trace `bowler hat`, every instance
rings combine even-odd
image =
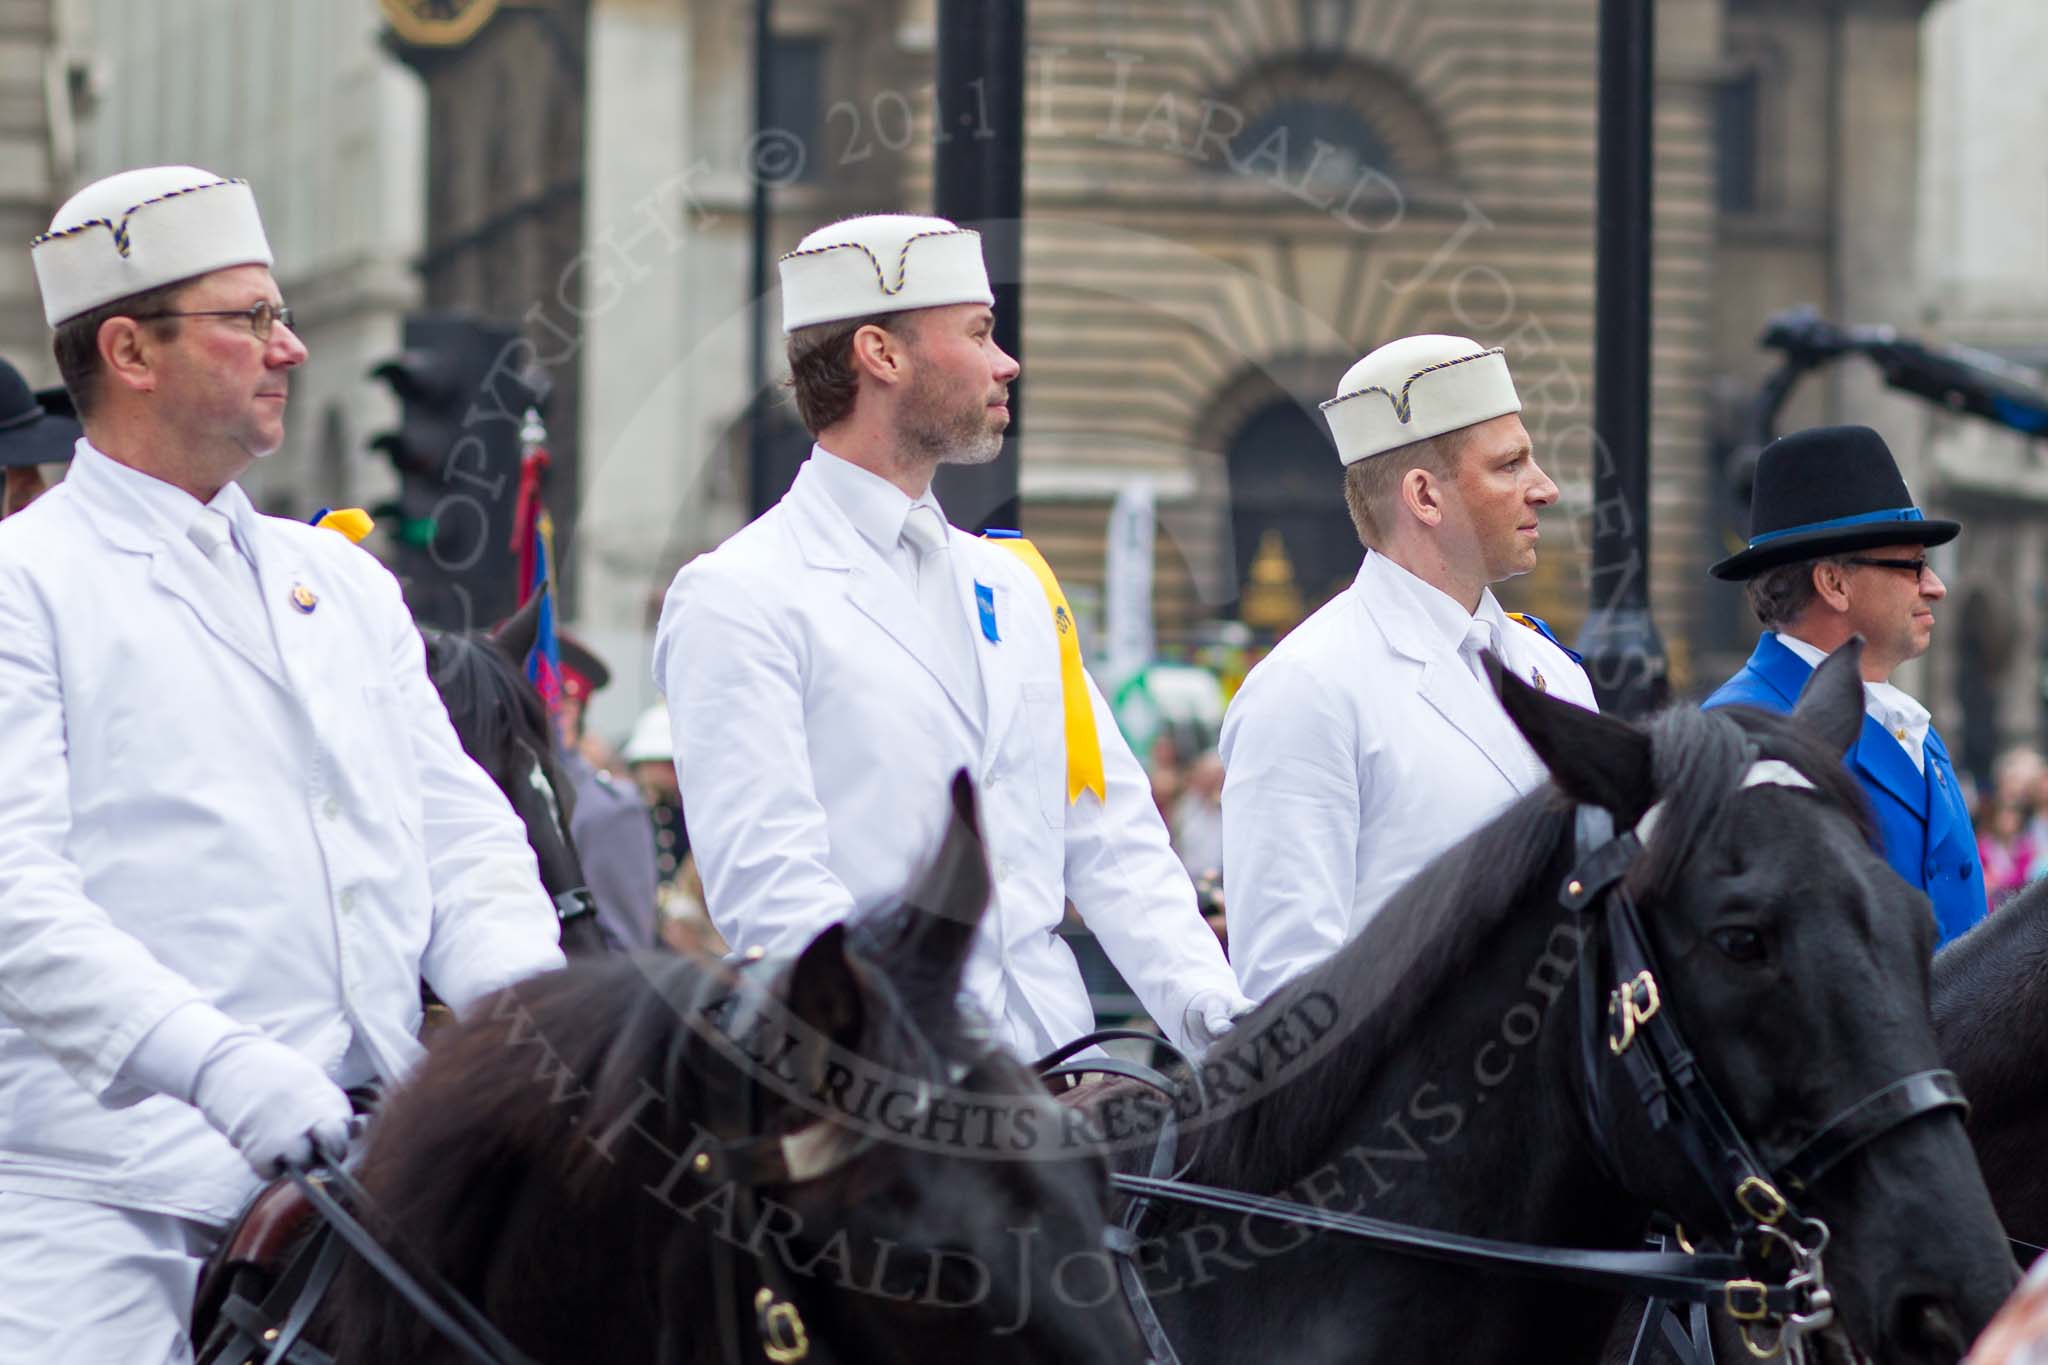
[[[1860,424],[1816,428],[1789,434],[1770,443],[1759,455],[1752,498],[1750,542],[1744,550],[1712,566],[1710,573],[1723,580],[1742,581],[1779,565],[1880,546],[1905,543],[1939,545],[1954,539],[1962,529],[1957,522],[1925,518],[1913,502],[1889,447],[1877,432]]]
[[[9,363],[0,358],[0,469],[69,461],[76,441],[83,433],[63,389],[32,391],[23,376]]]

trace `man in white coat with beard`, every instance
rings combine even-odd
[[[0,982],[0,1361],[149,1364],[190,1359],[184,1336],[200,1260],[264,1175],[347,1147],[353,1085],[400,1076],[417,1057],[421,977],[459,1012],[489,991],[561,962],[555,916],[516,817],[487,777],[465,757],[425,672],[423,647],[390,573],[339,534],[259,514],[232,479],[280,446],[290,371],[307,359],[269,268],[272,260],[249,185],[189,167],[152,167],[98,181],[67,202],[31,250],[59,365],[84,425],[66,481],[0,529]]]
[[[1559,492],[1537,464],[1503,352],[1461,337],[1421,334],[1384,344],[1353,366],[1324,410],[1345,468],[1345,500],[1366,552],[1355,582],[1299,625],[1251,671],[1226,713],[1220,746],[1227,770],[1223,799],[1225,897],[1233,964],[1246,994],[1258,1000],[1336,952],[1416,871],[1548,778],[1544,767],[1505,715],[1478,659],[1487,648],[1524,681],[1590,708],[1595,696],[1578,660],[1538,620],[1504,613],[1487,585],[1531,570],[1537,561],[1538,514]]]
[[[895,903],[937,847],[949,812],[948,782],[963,767],[978,784],[995,896],[966,969],[964,988],[1017,1053],[1034,1057],[1093,1029],[1095,1020],[1073,955],[1056,931],[1069,898],[1157,1022],[1178,1041],[1206,1046],[1246,1007],[1151,799],[1149,784],[1080,663],[1063,603],[1057,616],[1045,581],[1011,548],[949,527],[930,487],[938,465],[992,460],[1008,422],[1007,389],[1020,367],[994,343],[991,294],[977,234],[940,219],[887,215],[843,221],[810,234],[779,266],[796,404],[817,445],[779,505],[677,574],[661,612],[654,666],[670,710],[678,775],[711,918],[734,949],[792,954],[829,923]]]

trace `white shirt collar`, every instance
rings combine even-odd
[[[1913,697],[1891,683],[1864,681],[1865,711],[1895,738],[1920,771],[1925,772],[1925,740],[1931,726],[1931,713]],[[1778,641],[1811,666],[1818,667],[1828,655],[1806,641],[1781,631],[1776,633]]]
[[[930,488],[913,500],[893,483],[815,444],[810,462],[826,493],[864,540],[886,560],[895,559],[904,523],[914,505],[931,506],[944,524],[947,518]]]
[[[102,477],[129,496],[143,510],[152,529],[164,540],[184,539],[202,504],[194,497],[177,486],[116,460],[81,436],[74,449],[74,459],[95,463]],[[232,481],[225,484],[207,505],[222,513],[232,523],[239,550],[253,561],[254,557],[246,518],[257,514],[240,486]]]
[[[1429,622],[1433,633],[1439,637],[1446,654],[1456,655],[1475,620],[1485,622],[1491,627],[1492,647],[1497,655],[1501,651],[1506,616],[1489,588],[1483,588],[1477,608],[1469,612],[1455,599],[1387,556],[1368,550],[1368,559],[1377,556],[1383,565],[1394,571],[1386,576],[1387,581],[1407,593],[1411,601]]]

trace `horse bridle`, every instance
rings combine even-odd
[[[1624,1164],[1601,1109],[1601,1050],[1621,1067],[1654,1132],[1670,1134],[1716,1204],[1744,1259],[1761,1259],[1772,1246],[1788,1252],[1794,1269],[1785,1286],[1801,1295],[1805,1306],[1783,1315],[1776,1340],[1760,1341],[1755,1333],[1771,1314],[1764,1283],[1754,1276],[1729,1280],[1721,1304],[1738,1323],[1750,1353],[1764,1359],[1832,1321],[1832,1297],[1825,1284],[1822,1257],[1830,1234],[1825,1222],[1801,1213],[1793,1201],[1850,1154],[1922,1115],[1968,1107],[1954,1073],[1936,1068],[1901,1077],[1848,1106],[1775,1166],[1765,1161],[1735,1123],[1681,1035],[1663,997],[1658,966],[1627,879],[1661,810],[1654,806],[1632,830],[1616,833],[1611,811],[1581,803],[1574,816],[1575,862],[1558,899],[1579,923],[1582,944],[1598,942],[1599,950],[1579,963],[1579,1005],[1586,1127],[1594,1149],[1619,1183]],[[1810,790],[1814,784],[1783,761],[1758,759],[1750,750],[1738,790],[1767,785]],[[1603,956],[1609,975],[1598,974]]]
[[[1574,813],[1574,860],[1557,898],[1595,949],[1576,964],[1586,1129],[1593,1149],[1618,1184],[1622,1170],[1600,1102],[1604,1057],[1621,1066],[1654,1131],[1671,1135],[1729,1223],[1736,1254],[1698,1253],[1675,1231],[1683,1251],[1598,1251],[1538,1246],[1450,1233],[1169,1178],[1151,1176],[1117,1175],[1114,1185],[1133,1198],[1179,1203],[1342,1235],[1400,1254],[1597,1287],[1648,1299],[1653,1314],[1670,1302],[1722,1306],[1739,1325],[1746,1348],[1760,1360],[1798,1349],[1799,1339],[1832,1323],[1833,1303],[1821,1261],[1830,1234],[1824,1222],[1801,1213],[1793,1202],[1845,1157],[1922,1115],[1968,1107],[1953,1073],[1937,1069],[1908,1074],[1848,1106],[1775,1166],[1762,1160],[1723,1105],[1674,1023],[1640,913],[1626,882],[1662,809],[1654,806],[1633,829],[1616,834],[1611,811],[1581,803]],[[1738,790],[1765,784],[1810,789],[1814,784],[1783,761],[1759,759],[1747,751]],[[1176,1360],[1133,1268],[1123,1276],[1124,1288],[1158,1361]],[[1772,1247],[1790,1253],[1791,1273],[1779,1284],[1765,1281],[1757,1264]],[[1177,1098],[1171,1084],[1115,1069]]]
[[[760,1186],[797,1186],[833,1173],[883,1140],[868,1124],[849,1138],[834,1121],[824,1118],[785,1136],[760,1136],[759,1083],[749,1072],[742,1084],[742,1114],[732,1136],[700,1144],[691,1157],[691,1170],[703,1180],[734,1179],[736,1224],[749,1226],[755,1217],[755,1192]],[[740,1265],[730,1244],[714,1238],[714,1274],[721,1311],[721,1342],[727,1365],[753,1365],[737,1306],[751,1301],[755,1312],[755,1345],[768,1365],[831,1364],[836,1360],[826,1342],[807,1333],[783,1268],[774,1256],[755,1251],[753,1259],[761,1280],[750,1299],[739,1289]],[[1142,1198],[1133,1201],[1123,1224],[1104,1227],[1103,1246],[1118,1262],[1123,1286],[1160,1365],[1170,1365],[1174,1355],[1135,1275],[1136,1227],[1146,1208]],[[1161,1075],[1147,1067],[1115,1058],[1071,1063],[1071,1073],[1114,1073],[1177,1095]],[[1108,1029],[1076,1041],[1034,1065],[1041,1077],[1064,1073],[1060,1063],[1100,1041],[1122,1038],[1162,1041],[1131,1029]],[[1170,1108],[1162,1124],[1163,1141],[1155,1148],[1153,1174],[1165,1177],[1177,1147],[1178,1117]],[[735,1016],[720,1029],[732,1037],[747,1036],[747,1025],[764,1011],[783,1008],[764,991],[749,995],[749,1013]],[[948,1084],[959,1085],[977,1063],[944,1063],[919,1034],[927,1053],[924,1076],[944,1075]],[[924,1113],[935,1098],[930,1082],[921,1080],[906,1122]],[[738,966],[743,969],[761,962],[759,949],[750,949]],[[869,984],[887,995],[893,988],[879,976]],[[1191,1083],[1198,1098],[1202,1093],[1198,1075]],[[989,1038],[988,1051],[1001,1050]]]
[[[871,1149],[880,1139],[871,1129],[848,1130],[824,1117],[785,1135],[762,1132],[761,1085],[751,1069],[742,1064],[735,1113],[709,1115],[697,1144],[686,1155],[692,1176],[706,1184],[733,1183],[735,1227],[758,1226],[760,1188],[797,1186],[831,1175]],[[832,1365],[837,1360],[827,1340],[812,1336],[796,1304],[787,1270],[771,1251],[753,1250],[754,1286],[742,1289],[743,1267],[734,1246],[714,1235],[711,1261],[721,1354],[728,1365],[796,1365]],[[691,1007],[693,1019],[702,1019],[724,1001],[726,988],[734,988],[735,1013],[717,1030],[732,1039],[747,1036],[751,1025],[784,1008],[767,990],[738,990],[744,977],[766,960],[759,947],[744,953],[729,983],[708,977]],[[665,1318],[658,1360],[681,1359],[682,1342],[669,1339],[674,1331],[690,1329]],[[930,1103],[929,1086],[921,1086],[915,1111],[921,1113]]]
[[[595,898],[588,886],[571,830],[569,819],[549,778],[549,768],[538,751],[523,738],[514,737],[513,744],[524,758],[528,768],[528,780],[544,795],[551,818],[573,871],[575,883],[567,887],[553,886],[544,861],[540,867],[543,889],[549,894],[558,919],[558,927],[563,928],[578,920],[598,914]]]

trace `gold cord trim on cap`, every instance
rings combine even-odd
[[[839,242],[793,251],[781,257],[779,262],[823,254],[844,249],[856,249],[867,257],[876,274],[878,286],[884,296],[893,296],[902,292],[907,283],[907,257],[910,247],[920,240],[957,235],[981,236],[975,229],[952,228],[922,232],[913,235],[904,242],[897,264],[897,281],[893,288],[888,284],[881,262],[866,245],[858,242]]]
[[[1410,375],[1402,385],[1398,393],[1381,386],[1373,385],[1340,395],[1319,405],[1320,409],[1325,411],[1351,399],[1375,393],[1388,397],[1398,421],[1406,425],[1411,419],[1410,389],[1417,380],[1431,373],[1493,356],[1504,356],[1504,348],[1494,347],[1480,352],[1431,365]]]
[[[31,249],[51,241],[77,234],[95,227],[106,227],[110,232],[119,253],[124,258],[129,255],[128,222],[141,209],[179,197],[208,189],[249,184],[244,178],[218,180],[167,192],[142,201],[127,209],[118,223],[104,218],[89,219],[71,227],[37,236],[30,243]]]

